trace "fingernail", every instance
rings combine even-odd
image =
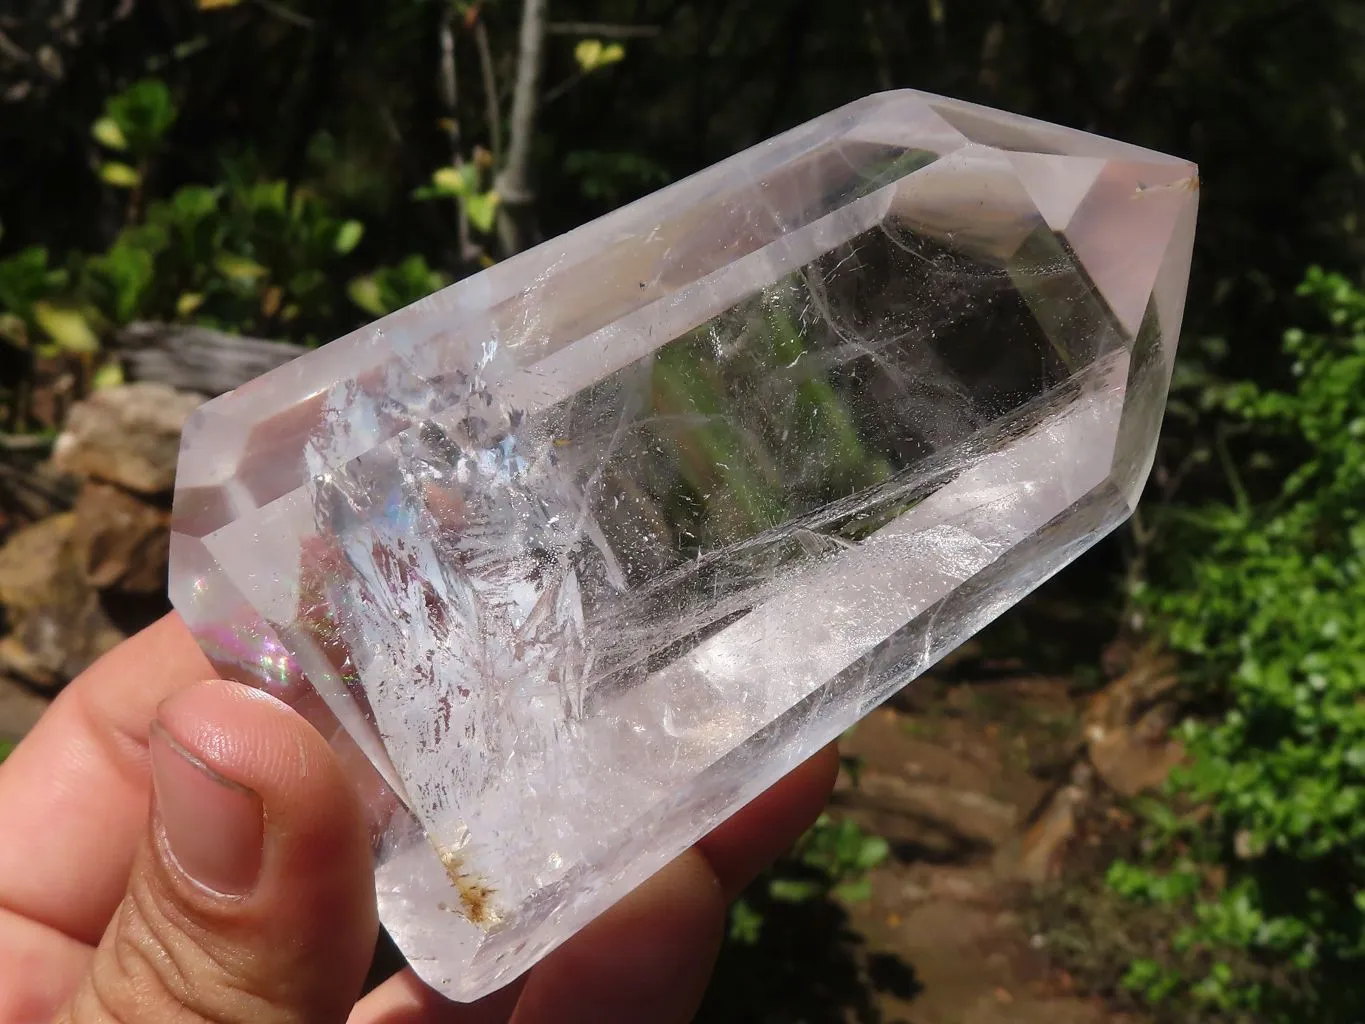
[[[168,850],[177,867],[197,885],[222,895],[241,896],[253,890],[261,869],[264,837],[263,809],[259,796],[247,788],[223,777],[173,737],[158,723],[152,723],[150,746],[156,810]]]

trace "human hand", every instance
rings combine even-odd
[[[65,1022],[250,1022],[254,1024],[447,1024],[684,1021],[691,1018],[703,994],[723,933],[727,902],[814,820],[831,789],[838,763],[832,747],[812,759],[567,942],[521,979],[477,1004],[451,1005],[404,970],[357,1003],[377,935],[370,850],[356,796],[323,738],[285,705],[241,685],[211,681],[213,672],[177,616],[169,616],[111,652],[66,689],[34,731],[0,768],[0,1024],[56,1019]]]

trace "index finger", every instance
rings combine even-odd
[[[0,818],[6,840],[0,844],[0,907],[91,944],[98,941],[124,893],[133,854],[148,814],[150,786],[147,733],[159,704],[178,690],[216,675],[178,615],[170,614],[118,646],[74,680],[0,768]]]

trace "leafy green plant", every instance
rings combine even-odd
[[[493,232],[500,203],[498,191],[484,185],[485,172],[492,162],[477,160],[475,162],[441,168],[434,172],[430,184],[416,190],[412,197],[420,201],[445,198],[455,200],[473,228],[484,235]]]
[[[363,224],[335,217],[321,198],[281,180],[230,180],[216,187],[187,186],[149,208],[146,221],[125,230],[107,255],[91,263],[92,285],[102,285],[107,308],[121,321],[133,316],[194,320],[219,327],[270,334],[285,332],[306,338],[335,320],[341,300],[332,268],[356,249],[363,236]]]
[[[31,246],[0,263],[0,339],[46,356],[63,352],[95,357],[105,332],[134,320],[188,321],[218,328],[316,342],[347,328],[355,318],[340,273],[365,238],[363,223],[334,215],[328,203],[309,188],[259,176],[246,161],[227,166],[223,178],[213,185],[187,184],[166,197],[130,205],[123,229],[104,253],[69,253],[63,266],[52,266],[46,249]],[[107,183],[141,189],[145,172],[178,116],[168,88],[158,80],[146,80],[109,99],[91,132],[104,148],[127,156],[135,165],[128,176],[104,163],[100,175]],[[381,294],[388,302],[424,294],[437,281],[430,269],[407,264],[382,276]]]
[[[66,286],[69,276],[65,269],[49,266],[49,252],[43,247],[33,246],[22,250],[13,256],[0,261],[0,318],[0,337],[12,345],[25,349],[42,344],[45,335],[38,322],[50,307],[49,300]]]
[[[147,186],[148,173],[178,118],[169,87],[149,78],[110,98],[90,131],[103,150],[118,157],[100,165],[99,176],[107,184],[130,190],[122,227],[103,252],[67,252],[57,261],[45,247],[30,246],[0,261],[0,343],[18,351],[32,373],[33,359],[67,358],[79,366],[84,387],[111,380],[117,365],[103,360],[101,341],[117,328],[136,320],[189,323],[313,344],[347,331],[363,312],[377,316],[422,297],[450,280],[418,256],[355,278],[357,256],[367,234],[361,220],[337,216],[328,201],[307,185],[264,176],[249,158],[228,162],[214,184],[187,184],[159,198]],[[26,429],[21,386],[3,391],[11,429]],[[470,195],[472,221],[478,216],[476,195]]]
[[[1342,276],[1313,270],[1299,291],[1322,313],[1318,329],[1290,331],[1284,340],[1296,385],[1289,391],[1268,390],[1246,383],[1227,389],[1221,400],[1226,413],[1287,464],[1279,491],[1266,501],[1252,500],[1228,457],[1231,503],[1184,512],[1173,526],[1165,568],[1139,597],[1165,627],[1171,646],[1183,655],[1194,694],[1225,711],[1183,724],[1190,762],[1173,780],[1179,801],[1207,811],[1197,836],[1160,846],[1162,869],[1115,865],[1110,882],[1137,897],[1190,901],[1192,923],[1172,940],[1178,951],[1234,950],[1288,968],[1283,986],[1243,984],[1226,963],[1175,979],[1136,963],[1128,981],[1155,999],[1185,999],[1214,1007],[1248,1009],[1264,1019],[1358,1020],[1365,1009],[1358,973],[1365,961],[1365,611],[1365,294]],[[1182,848],[1192,857],[1218,863],[1226,881],[1212,893],[1186,883],[1187,868],[1169,867],[1169,851]],[[1151,830],[1169,839],[1179,831],[1156,823]]]
[[[364,236],[361,223],[334,217],[320,198],[280,181],[184,186],[167,199],[151,202],[143,219],[125,228],[106,252],[92,255],[71,254],[66,267],[50,268],[46,250],[30,248],[0,263],[0,306],[6,313],[0,332],[19,345],[45,335],[66,351],[94,351],[104,330],[140,318],[191,321],[221,328],[269,334],[287,333],[306,340],[335,322],[346,307],[332,267],[351,254]]]
[[[414,254],[393,267],[383,267],[353,280],[348,287],[348,294],[354,304],[366,312],[376,316],[381,316],[415,302],[450,283],[449,276],[429,266],[423,256]]]
[[[620,203],[624,198],[667,184],[671,177],[664,167],[644,155],[630,152],[590,150],[575,150],[567,154],[564,161],[564,170],[569,176],[578,180],[580,191],[585,198],[613,205]]]
[[[891,851],[885,838],[864,832],[854,821],[823,814],[801,838],[791,852],[751,887],[750,892],[735,903],[730,914],[730,940],[745,945],[754,945],[761,940],[765,903],[796,904],[831,898],[847,902],[863,901],[871,897],[867,872],[884,862]]]
[[[168,86],[160,79],[145,79],[106,100],[104,115],[92,125],[91,136],[113,156],[99,165],[99,177],[107,184],[120,189],[138,189],[142,184],[149,164],[177,119],[178,113]]]

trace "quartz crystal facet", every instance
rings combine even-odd
[[[932,95],[896,91],[855,102],[397,312],[201,407],[183,436],[172,545],[172,600],[221,671],[279,693],[327,734],[352,773],[370,812],[382,920],[421,976],[450,997],[470,1001],[507,982],[1118,524],[1131,512],[1151,465],[1183,309],[1198,198],[1196,167],[1156,152]]]

